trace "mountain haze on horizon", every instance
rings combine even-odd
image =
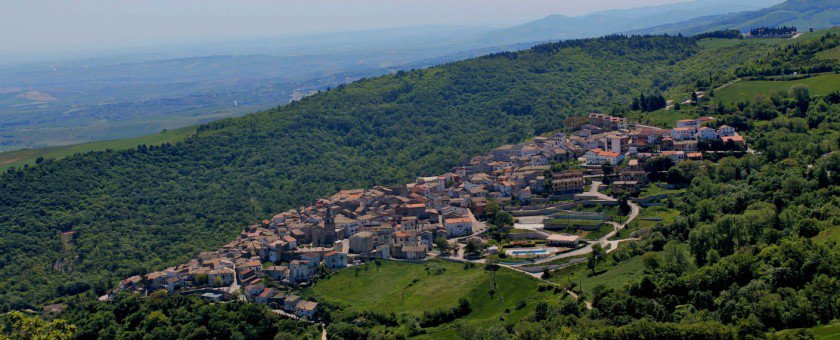
[[[760,0],[746,1],[734,3],[726,0],[698,0],[657,6],[648,6],[630,9],[600,11],[581,16],[567,16],[556,14],[550,15],[538,20],[509,28],[485,33],[480,33],[474,36],[477,41],[487,43],[491,42],[504,43],[515,41],[544,41],[594,37],[672,23],[708,15],[716,15],[755,10],[779,4],[782,0]]]
[[[637,30],[630,32],[636,34],[685,34],[689,35],[716,30],[737,29],[745,33],[753,28],[764,26],[772,27],[781,26],[795,26],[801,31],[805,31],[810,28],[819,29],[831,28],[840,24],[840,0],[789,0],[778,5],[753,11],[735,13],[719,16],[704,16],[676,23],[650,27],[645,29]]]

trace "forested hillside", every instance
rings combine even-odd
[[[699,50],[693,39],[673,37],[610,37],[539,46],[529,51],[499,54],[427,69],[356,82],[274,110],[201,126],[196,135],[183,142],[127,151],[90,153],[10,171],[0,177],[0,309],[29,307],[55,297],[104,292],[120,278],[185,260],[199,251],[221,245],[237,234],[245,224],[344,188],[400,183],[417,175],[437,173],[490,148],[561,127],[562,117],[626,104],[641,91],[657,91],[678,82],[694,82],[692,77],[670,77],[693,71],[706,75],[710,66],[736,65],[751,53],[731,53],[721,60],[687,63]]]

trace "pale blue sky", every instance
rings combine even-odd
[[[685,0],[330,0],[285,0],[281,1],[253,0],[222,1],[218,0],[0,0],[0,54],[27,55],[49,54],[63,51],[110,50],[188,42],[352,31],[386,28],[432,25],[508,26],[533,20],[552,14],[578,15],[602,9],[624,8],[680,2]]]

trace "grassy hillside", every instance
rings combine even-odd
[[[4,171],[11,167],[21,167],[26,164],[33,165],[39,157],[46,159],[60,159],[71,156],[75,154],[94,151],[115,150],[121,150],[134,148],[141,144],[150,145],[159,145],[165,143],[176,143],[182,141],[196,131],[197,127],[193,126],[174,130],[167,130],[154,134],[133,138],[85,143],[65,146],[12,151],[0,153],[0,171]]]
[[[840,46],[834,48],[829,50],[823,51],[817,54],[817,58],[827,60],[840,60]]]
[[[799,80],[789,81],[742,81],[726,87],[715,92],[714,102],[733,103],[752,99],[759,93],[767,95],[781,91],[786,91],[796,84],[802,84],[808,86],[812,95],[826,95],[840,89],[840,74],[826,74]]]
[[[449,262],[435,262],[446,271],[438,275],[433,275],[426,271],[428,265],[389,261],[383,261],[381,268],[371,264],[365,269],[350,268],[331,275],[329,279],[322,280],[306,291],[307,295],[317,299],[363,311],[369,310],[381,313],[405,313],[418,314],[435,310],[443,306],[454,306],[460,297],[466,297],[472,289],[488,288],[490,276],[480,268],[464,270],[462,265]]]
[[[458,322],[480,325],[497,321],[500,315],[508,322],[515,323],[534,310],[536,303],[542,301],[559,301],[563,297],[550,291],[537,292],[539,281],[527,275],[503,268],[495,274],[496,289],[493,294],[488,293],[493,287],[493,274],[480,266],[467,269],[461,264],[444,261],[436,261],[429,264],[417,264],[384,260],[380,268],[370,263],[366,269],[348,268],[332,275],[328,279],[322,280],[306,290],[303,295],[357,312],[372,312],[384,314],[412,315],[419,318],[423,313],[456,306],[461,298],[469,300],[472,311],[468,315],[458,318]],[[451,334],[452,324],[446,324],[426,329],[426,336],[434,338]],[[427,268],[444,269],[439,274]]]
[[[642,276],[644,270],[641,256],[637,256],[614,265],[605,264],[596,269],[596,274],[592,275],[590,271],[585,264],[575,265],[569,268],[552,273],[557,277],[551,280],[558,283],[568,285],[573,283],[586,294],[591,294],[594,288],[599,285],[603,285],[609,288],[617,289],[639,280]]]
[[[824,325],[801,329],[792,329],[776,332],[771,334],[778,337],[783,338],[809,337],[812,335],[814,339],[821,340],[835,340],[840,339],[840,323],[834,323],[829,325]]]

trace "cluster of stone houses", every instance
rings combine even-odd
[[[434,239],[463,237],[474,233],[491,200],[503,205],[514,203],[528,204],[542,196],[572,195],[584,191],[585,175],[593,175],[603,163],[620,164],[626,156],[631,158],[619,173],[620,179],[612,187],[620,191],[625,185],[629,190],[647,181],[647,174],[639,162],[658,155],[670,157],[675,161],[703,157],[696,150],[696,141],[711,138],[740,138],[732,127],[722,126],[715,130],[702,126],[710,117],[678,122],[677,128],[670,130],[638,125],[629,128],[624,118],[592,114],[588,123],[573,135],[559,133],[546,137],[537,137],[525,143],[501,146],[439,176],[420,177],[405,186],[391,187],[377,186],[369,189],[343,190],[331,196],[322,198],[309,205],[286,211],[243,229],[238,238],[215,251],[201,253],[187,263],[123,280],[118,289],[155,291],[165,289],[171,292],[195,288],[243,286],[246,295],[258,302],[278,304],[282,297],[284,309],[305,314],[315,308],[307,304],[292,307],[283,293],[262,286],[262,280],[271,280],[287,285],[302,285],[321,271],[336,270],[357,262],[377,258],[424,259],[434,246]],[[585,164],[582,170],[552,171],[551,163],[582,159]]]
[[[627,157],[642,159],[657,156],[665,156],[671,158],[675,163],[688,159],[702,159],[702,154],[698,149],[698,142],[714,140],[718,140],[724,143],[733,143],[739,146],[744,145],[744,139],[731,126],[723,125],[716,129],[704,125],[715,120],[713,117],[702,117],[695,119],[686,119],[678,121],[674,129],[663,129],[654,127],[639,125],[628,127],[625,122],[608,125],[604,122],[610,122],[617,118],[594,113],[589,116],[590,124],[582,126],[576,137],[569,140],[587,147],[584,157],[587,165],[599,165],[605,163],[616,165],[621,163]]]
[[[286,291],[270,288],[258,283],[243,287],[243,294],[252,301],[259,304],[264,304],[275,309],[280,309],[301,318],[305,317],[311,320],[317,311],[318,304],[313,301],[307,301],[296,295],[287,293]]]
[[[485,215],[489,201],[494,199],[502,203],[514,200],[530,202],[532,193],[542,193],[550,187],[561,193],[581,192],[584,184],[582,171],[551,174],[552,185],[546,185],[546,173],[552,162],[567,160],[579,154],[583,148],[567,141],[564,134],[550,137],[539,137],[527,143],[502,146],[483,156],[479,156],[443,175],[417,178],[414,182],[398,187],[379,186],[364,190],[344,190],[306,206],[284,212],[243,229],[238,238],[215,251],[201,253],[187,263],[123,280],[119,288],[151,291],[165,289],[171,291],[202,287],[226,287],[236,283],[244,287],[269,279],[290,285],[304,284],[323,267],[328,270],[342,268],[355,261],[376,258],[424,259],[438,237],[453,238],[471,235],[477,226],[477,218]]]

